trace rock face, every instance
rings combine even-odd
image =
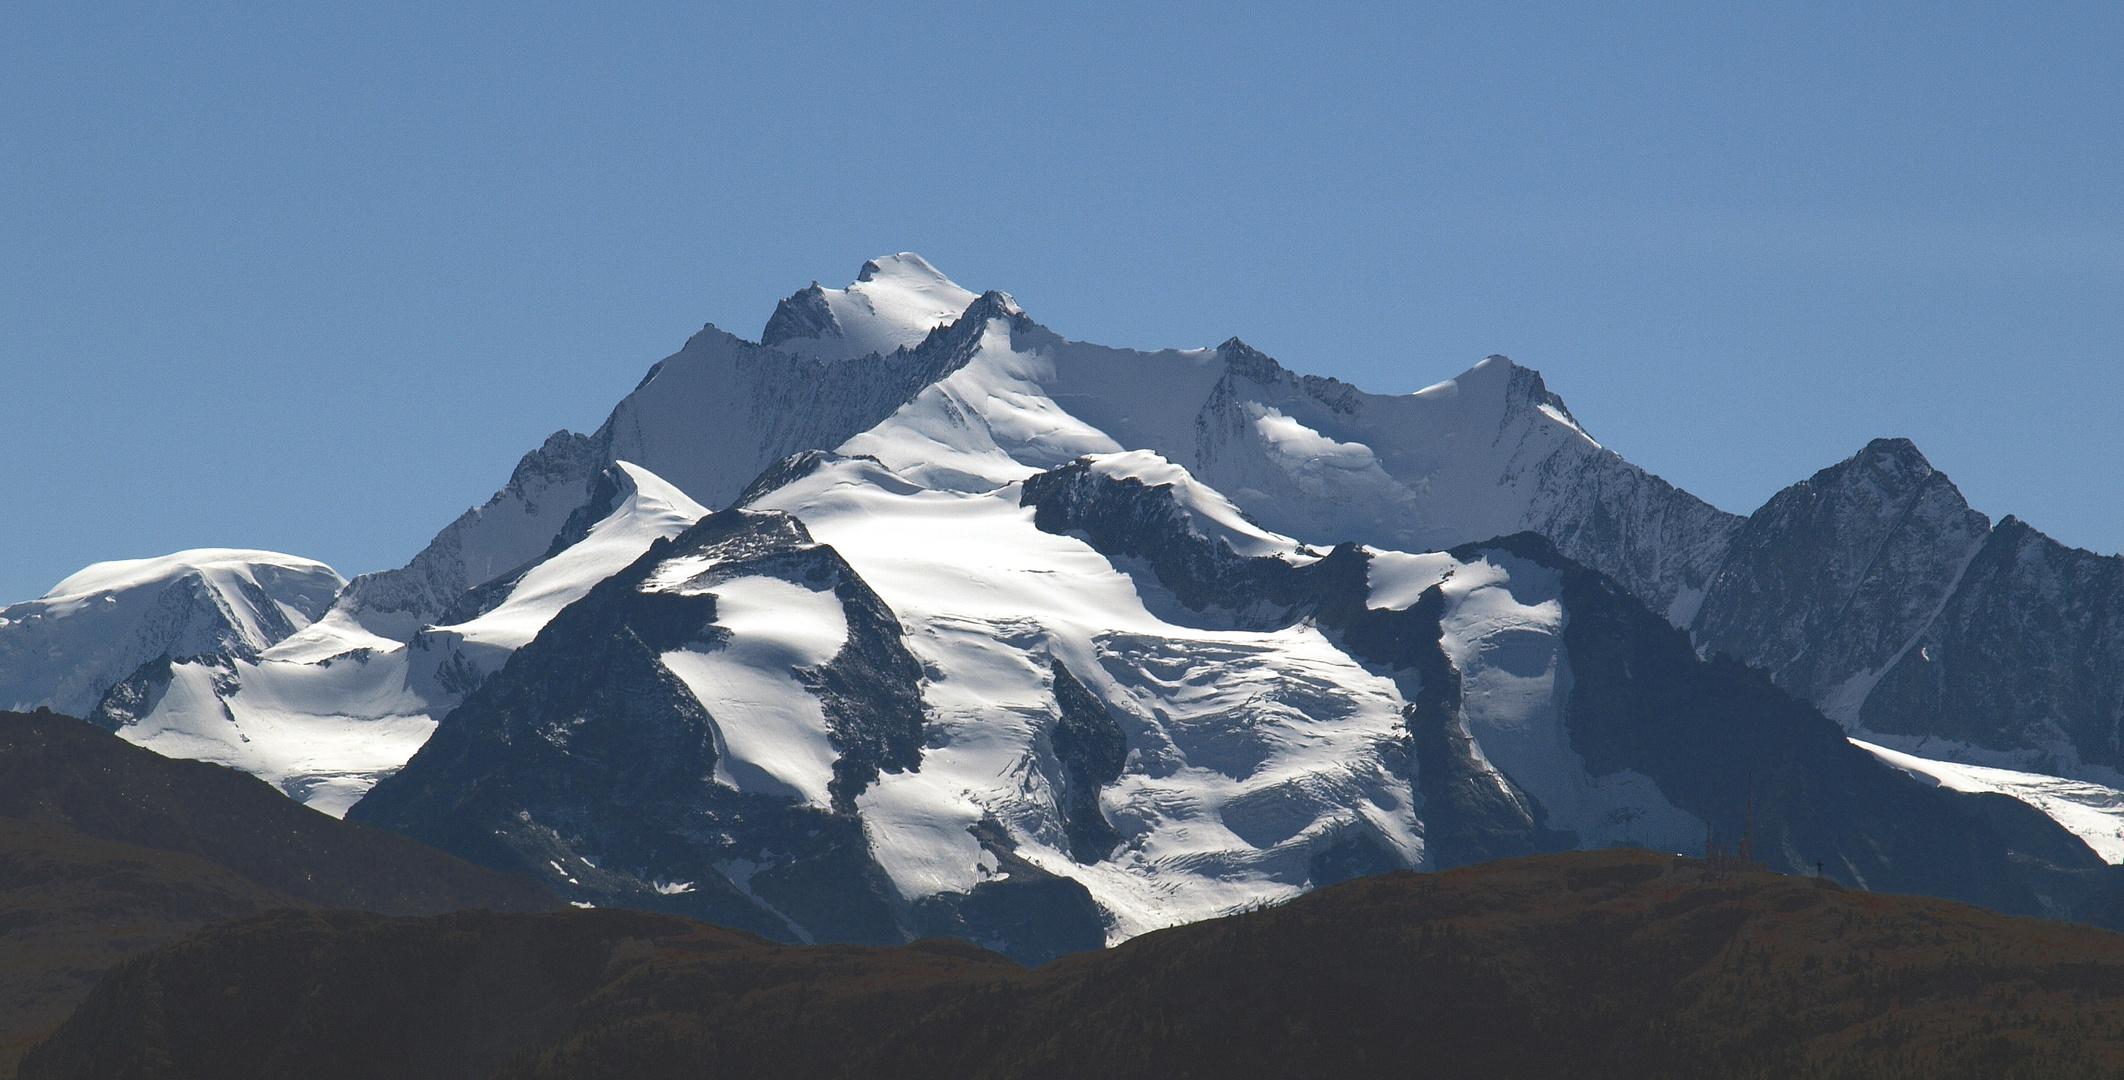
[[[2093,770],[2114,784],[2124,768],[2124,597],[2124,558],[2069,549],[2012,517],[2002,520],[1967,566],[1952,597],[1866,698],[1859,720],[1868,730],[1908,737],[1952,740],[2011,756],[2045,771],[2071,774]]]
[[[1567,555],[1620,579],[1655,609],[1685,620],[1705,590],[1738,521],[1596,444],[1535,372],[1494,355],[1456,378],[1407,396],[1368,394],[1335,380],[1295,374],[1234,338],[1216,350],[1226,369],[1196,416],[1194,446],[1157,440],[1141,444],[1189,468],[1200,480],[1225,493],[1269,528],[1321,544],[1350,540],[1400,550],[1432,550],[1529,529],[1551,537]]]
[[[1844,694],[1846,714],[1939,612],[1966,565],[1989,534],[1989,520],[1969,508],[1947,477],[1933,468],[1908,440],[1876,440],[1855,456],[1775,495],[1737,531],[1692,628],[1697,647],[1706,654],[1725,654],[1772,673],[1780,685],[1805,699],[1828,705]]]
[[[1907,440],[1875,440],[1857,455],[1777,494],[1738,531],[1691,628],[1699,652],[1729,655],[1771,674],[1779,685],[1817,704],[1853,734],[1922,755],[2071,776],[2116,785],[2124,779],[2124,593],[2124,559],[2064,547],[2011,516],[1993,528]]]

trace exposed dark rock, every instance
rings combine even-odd
[[[823,288],[815,280],[810,286],[780,301],[761,334],[760,344],[771,347],[777,347],[792,339],[807,338],[842,337],[843,331],[825,298]]]
[[[111,733],[152,713],[166,693],[174,678],[172,657],[164,654],[147,662],[125,679],[111,687],[85,719],[91,724]]]
[[[1939,611],[1963,568],[1989,532],[1989,520],[1969,507],[1946,475],[1934,470],[1908,439],[1874,440],[1858,454],[1776,494],[1738,532],[1692,626],[1694,642],[1704,655],[1724,653],[1770,673],[1780,686],[1805,699],[1824,703],[1847,679],[1884,668]]]
[[[1246,558],[1235,553],[1225,541],[1208,537],[1194,527],[1190,515],[1174,496],[1170,485],[1148,485],[1138,478],[1101,476],[1083,460],[1032,476],[1022,482],[1021,505],[1035,507],[1035,527],[1055,534],[1082,533],[1102,554],[1146,561],[1157,579],[1184,604],[1198,612],[1215,606],[1236,611],[1273,607],[1264,621],[1282,621],[1294,616],[1292,606],[1316,600],[1315,591],[1290,564],[1273,558]]]
[[[1952,599],[1868,696],[1859,718],[1867,729],[1898,734],[1938,736],[2001,750],[2027,750],[2054,766],[2068,766],[2074,754],[2083,762],[2124,769],[2124,559],[2066,547],[2010,516],[2000,522],[1964,572]]]
[[[1095,863],[1107,857],[1121,839],[1099,807],[1099,790],[1120,779],[1127,752],[1126,735],[1105,706],[1083,686],[1059,659],[1051,662],[1058,718],[1049,735],[1054,751],[1064,767],[1060,809],[1072,856],[1080,863]]]
[[[1218,347],[1218,354],[1225,362],[1230,373],[1261,383],[1280,383],[1294,387],[1337,413],[1354,414],[1362,410],[1364,394],[1354,386],[1330,377],[1296,374],[1284,368],[1271,357],[1247,345],[1237,337],[1232,337]]]
[[[1405,706],[1404,723],[1412,737],[1418,788],[1422,794],[1426,844],[1433,865],[1441,869],[1489,859],[1576,847],[1576,834],[1548,829],[1540,804],[1503,773],[1484,764],[1462,717],[1462,679],[1440,646],[1445,598],[1435,585],[1408,608],[1394,611],[1365,608],[1348,623],[1343,642],[1358,656],[1391,668],[1415,670],[1420,679],[1413,701]]]
[[[640,559],[567,608],[448,717],[406,768],[378,785],[348,816],[385,825],[488,865],[528,871],[571,900],[687,913],[785,940],[901,941],[890,887],[871,859],[851,801],[879,768],[905,769],[920,764],[919,668],[899,643],[898,622],[831,548],[813,544],[801,524],[786,515],[735,510],[711,515],[674,539],[657,541]],[[685,644],[716,642],[714,581],[698,579],[672,591],[641,588],[655,567],[680,554],[700,559],[707,578],[769,574],[816,585],[831,582],[849,622],[849,644],[827,666],[799,674],[818,692],[847,765],[836,767],[834,813],[779,796],[743,793],[715,782],[714,720],[658,657]]]
[[[830,548],[815,548],[831,559],[835,590],[847,621],[848,638],[838,653],[823,666],[797,672],[798,679],[818,697],[839,755],[835,762],[831,789],[837,812],[854,813],[854,800],[883,772],[916,771],[920,766],[925,712],[920,689],[922,666],[904,647],[899,620],[876,594]]]
[[[2100,863],[2084,843],[2052,822],[2019,815],[2008,835],[1955,793],[1921,784],[1850,743],[1840,727],[1757,672],[1728,657],[1699,660],[1685,634],[1648,611],[1616,582],[1564,558],[1539,536],[1523,534],[1453,551],[1456,558],[1471,559],[1488,550],[1506,552],[1560,572],[1566,611],[1564,639],[1574,677],[1567,716],[1572,746],[1595,776],[1629,768],[1651,778],[1672,804],[1711,824],[1717,844],[1734,849],[1752,828],[1755,855],[1774,868],[1797,872],[1822,862],[1833,877],[1879,891],[1913,892],[1959,899],[2022,914],[2049,914],[2033,886],[2041,879],[2019,870],[2013,854],[2060,861],[2066,869]]]

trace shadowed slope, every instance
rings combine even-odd
[[[0,815],[65,825],[88,836],[194,855],[226,868],[258,886],[321,905],[360,908],[398,914],[427,914],[469,907],[524,911],[550,909],[558,902],[529,879],[481,868],[388,831],[337,820],[295,803],[256,777],[224,766],[162,757],[72,718],[50,713],[0,715]]]
[[[110,966],[130,955],[192,933],[203,925],[265,908],[307,904],[365,907],[403,914],[428,914],[466,906],[532,912],[559,902],[527,879],[482,869],[394,834],[337,820],[301,806],[252,776],[222,766],[166,759],[72,718],[52,713],[0,714],[0,1076],[10,1075],[21,1049],[59,1025]]]
[[[299,904],[296,898],[258,886],[230,871],[195,856],[91,837],[63,825],[0,817],[0,1076],[11,1076],[21,1051],[60,1026],[110,966],[137,952],[190,934],[205,924],[265,908]]]
[[[1390,873],[1320,890],[1284,906],[1145,935],[1115,949],[1065,958],[1030,972],[964,943],[926,941],[903,947],[783,946],[673,917],[621,911],[396,919],[348,913],[276,912],[237,920],[126,963],[25,1067],[24,1078],[150,1075],[171,1077],[390,1076],[553,1078],[774,1075],[788,1077],[1287,1077],[1389,1075],[1453,1077],[2065,1077],[2114,1075],[2124,1058],[2124,936],[1994,913],[1948,901],[1855,892],[1829,882],[1757,872],[1712,874],[1702,862],[1629,849],[1526,857],[1435,874]]]

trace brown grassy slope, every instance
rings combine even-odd
[[[0,1076],[11,1076],[21,1051],[59,1026],[89,992],[104,971],[127,956],[190,934],[206,924],[260,909],[301,903],[295,898],[260,887],[199,857],[88,837],[62,825],[0,818]]]
[[[261,780],[225,766],[166,758],[71,717],[41,711],[35,714],[0,713],[0,815],[63,824],[89,836],[196,855],[236,873],[255,884],[322,905],[404,914],[427,914],[472,907],[522,911],[549,910],[560,903],[528,878],[482,868],[382,829],[340,821],[300,805]]]
[[[929,942],[898,948],[782,946],[669,916],[614,911],[392,919],[344,913],[279,912],[243,918],[126,962],[24,1067],[24,1077],[570,1077],[1351,1077],[2063,1077],[2124,1075],[2124,936],[2081,926],[2008,916],[1938,899],[1868,894],[1770,873],[1709,876],[1698,863],[1633,850],[1535,856],[1426,875],[1399,873],[1352,881],[1271,909],[1147,935],[1111,950],[1068,957],[1030,972],[966,944]]]
[[[212,922],[267,908],[313,903],[422,915],[466,906],[528,911],[552,909],[560,903],[529,880],[480,868],[385,831],[338,821],[301,806],[254,777],[219,766],[163,758],[80,721],[60,715],[0,713],[0,1077],[11,1075],[22,1048],[51,1032],[78,1005],[105,970],[126,956],[184,936]]]

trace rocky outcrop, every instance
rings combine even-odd
[[[547,550],[578,508],[592,500],[598,476],[611,461],[596,438],[559,430],[518,462],[507,484],[482,505],[468,510],[445,528],[404,567],[360,575],[349,583],[334,608],[369,632],[400,641],[407,640],[423,626],[436,623],[474,587],[515,574]]]
[[[1427,551],[1518,530],[1539,530],[1571,557],[1621,580],[1656,610],[1686,624],[1740,521],[1621,458],[1593,440],[1537,372],[1495,355],[1450,381],[1411,395],[1370,395],[1337,380],[1298,375],[1235,339],[1218,348],[1227,370],[1200,411],[1193,446],[1152,446],[1230,496],[1269,527],[1318,544],[1352,540],[1388,549]],[[1305,464],[1308,454],[1335,465],[1325,470]]]
[[[1848,729],[1920,753],[2116,783],[2124,773],[2124,601],[2124,558],[2067,548],[2011,516],[1994,528],[1908,440],[1885,439],[1773,497],[1740,528],[1691,629],[1700,654],[1729,656],[1768,673],[1779,686],[1817,705]]]
[[[1967,563],[1989,533],[1989,520],[1969,507],[1946,475],[1933,469],[1908,439],[1874,441],[1858,454],[1776,494],[1738,530],[1691,630],[1699,650],[1707,655],[1725,654],[1770,673],[1780,686],[1809,701],[1830,707],[1846,687],[1862,692],[1938,614]]]
[[[837,811],[717,784],[716,721],[659,656],[689,643],[718,640],[716,596],[708,591],[644,590],[649,575],[671,558],[690,557],[726,574],[756,573],[837,578],[857,600],[877,604],[830,548],[812,545],[799,524],[784,515],[732,511],[712,516],[672,541],[659,541],[633,565],[570,606],[438,726],[436,734],[401,772],[383,782],[349,813],[349,818],[384,825],[484,864],[530,872],[568,899],[687,913],[785,940],[899,941],[889,887],[867,855],[860,822],[845,812],[846,801],[878,767],[906,768],[919,748],[919,713],[906,715],[907,685],[917,671],[911,658],[867,656],[814,677],[843,701],[834,716],[851,764],[835,773]],[[889,653],[898,640],[894,620],[887,640],[857,645],[857,653]],[[904,681],[875,703],[860,693],[894,677]],[[877,621],[875,607],[850,619]]]
[[[825,297],[823,288],[815,280],[810,286],[780,301],[761,334],[760,344],[775,348],[793,339],[842,336],[843,331]]]
[[[1104,705],[1085,688],[1059,659],[1052,662],[1058,719],[1049,733],[1050,745],[1063,767],[1060,809],[1072,856],[1080,863],[1095,863],[1107,857],[1121,839],[1100,808],[1099,790],[1121,777],[1126,754],[1126,735]]]
[[[1945,896],[2022,914],[2054,914],[2039,895],[2057,891],[2059,879],[2080,881],[2063,903],[2089,904],[2115,887],[2099,858],[2075,837],[2024,806],[2009,821],[1993,821],[1991,799],[1921,785],[1848,742],[1840,726],[1731,657],[1698,658],[1685,634],[1648,612],[1618,582],[1564,559],[1532,534],[1496,540],[1493,547],[1559,570],[1573,680],[1569,706],[1571,745],[1596,773],[1627,769],[1649,776],[1674,803],[1709,823],[1713,842],[1732,850],[1750,836],[1757,857],[1786,872],[1801,872],[1819,860],[1843,879],[1870,889]],[[1493,544],[1454,553],[1472,557]]]
[[[1858,717],[1868,730],[1913,737],[1936,737],[2010,755],[2042,769],[2071,775],[2091,765],[2113,779],[2124,769],[2124,559],[2066,547],[2011,516],[2001,521],[1968,564],[1950,600],[1873,689]]]

